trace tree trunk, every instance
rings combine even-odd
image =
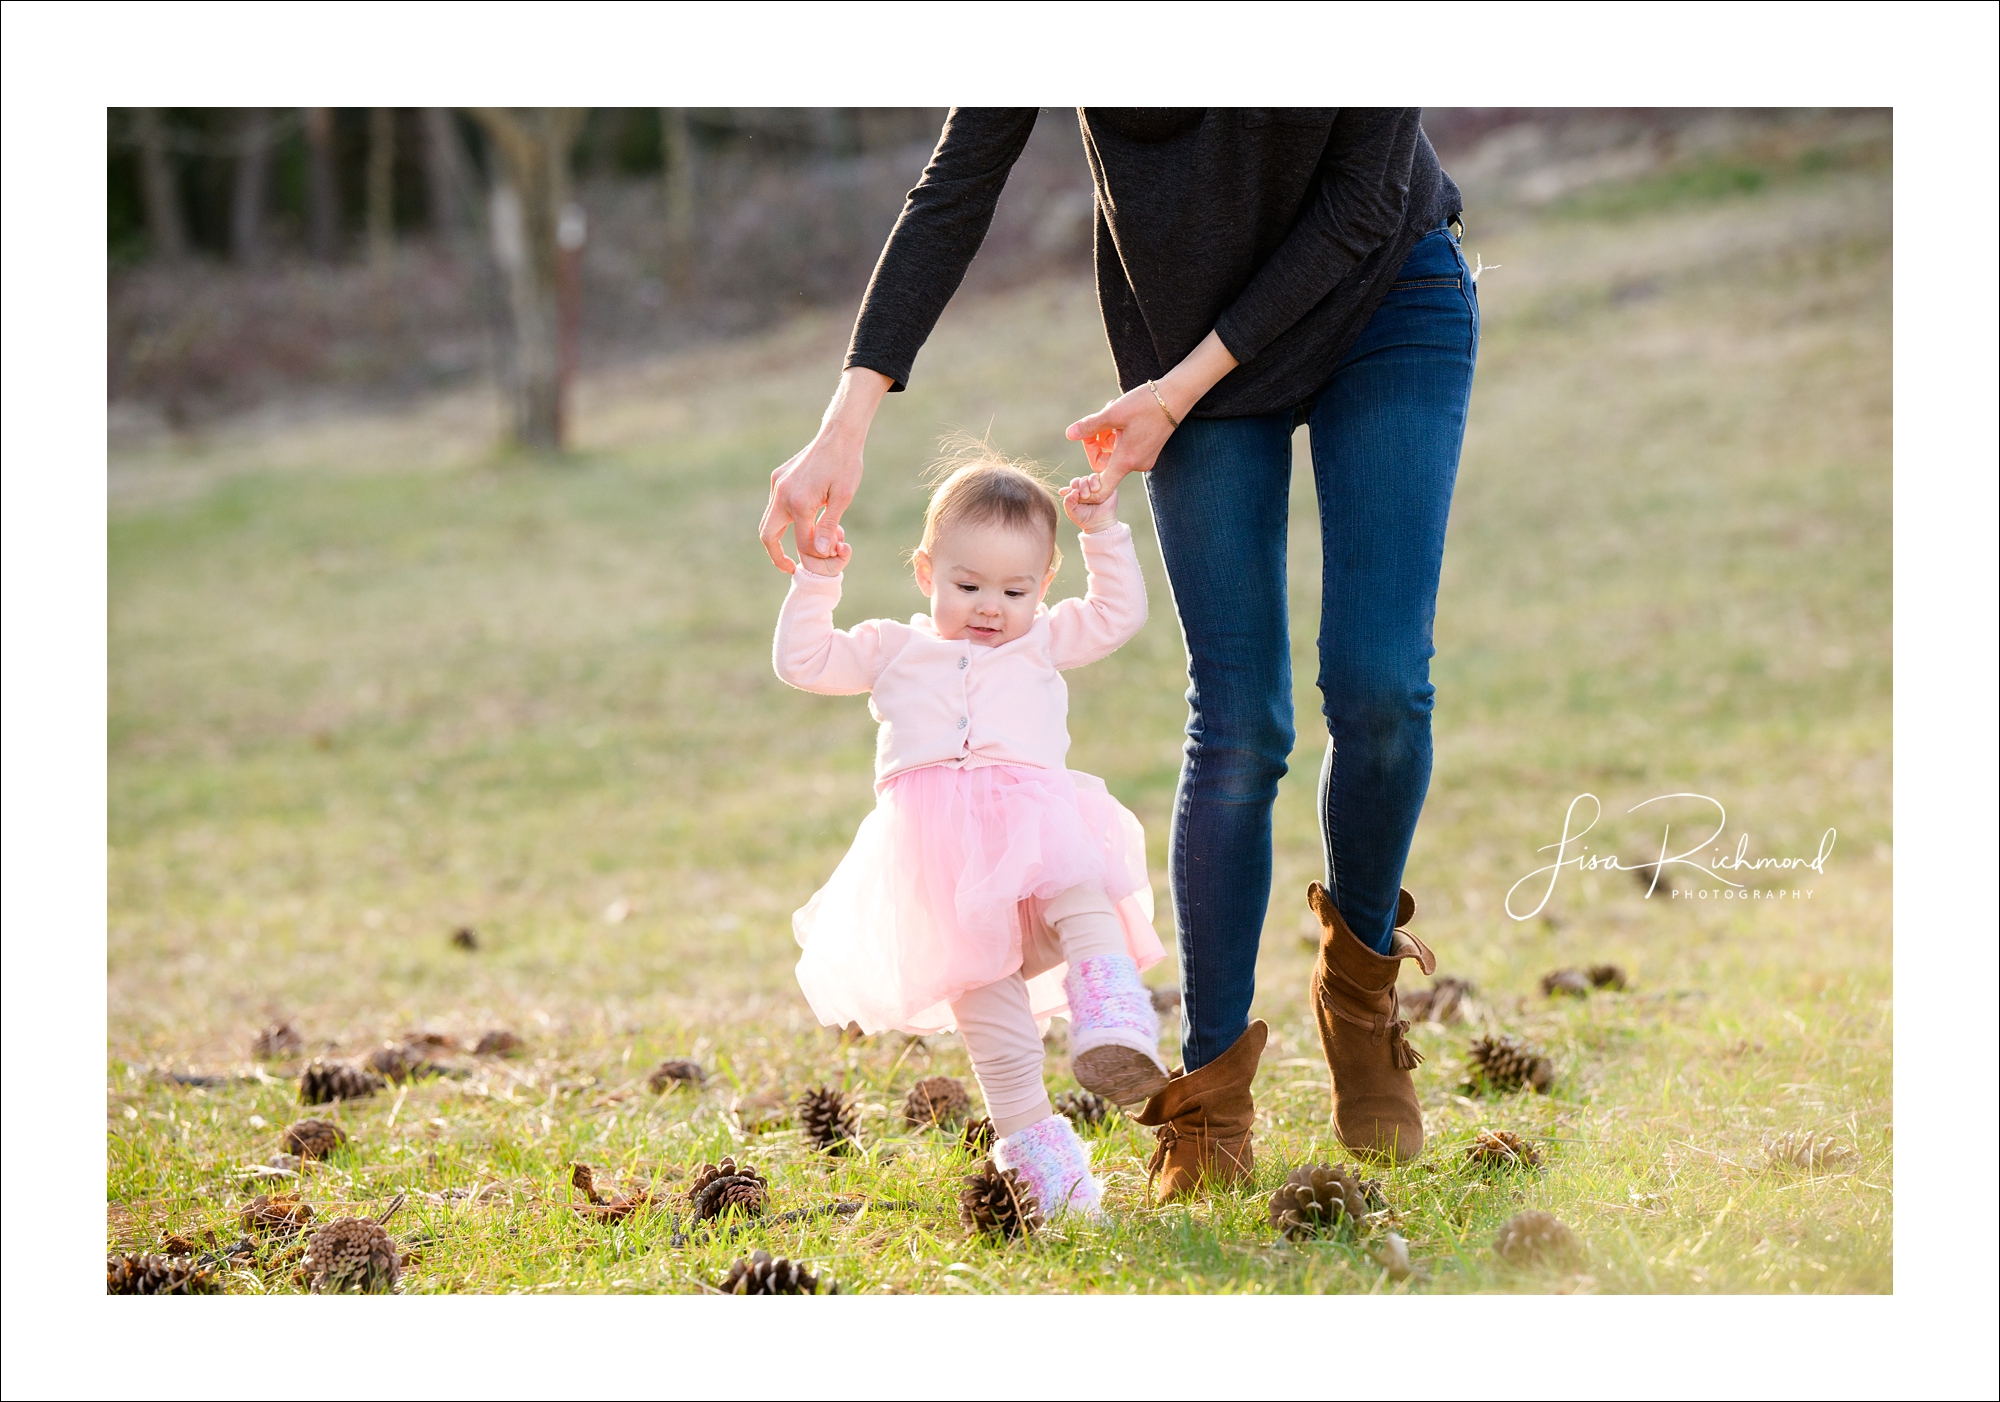
[[[554,450],[563,445],[566,416],[559,336],[560,221],[567,198],[569,153],[581,126],[583,109],[517,108],[471,108],[490,138],[495,155],[490,212],[493,251],[505,281],[513,333],[509,388],[515,440],[525,447]]]
[[[366,219],[369,262],[378,268],[386,267],[392,259],[394,250],[394,202],[395,108],[376,107],[370,110],[369,138],[366,173]]]
[[[421,108],[424,133],[424,168],[432,230],[440,238],[455,243],[468,231],[471,188],[463,146],[451,108]]]
[[[173,160],[167,148],[166,132],[160,109],[138,108],[135,112],[141,171],[142,195],[148,232],[155,256],[166,261],[177,261],[186,256],[187,242]]]
[[[239,117],[238,144],[231,214],[231,250],[234,260],[249,267],[261,264],[265,253],[265,218],[271,161],[270,110],[263,107],[243,108]]]
[[[666,211],[668,282],[678,294],[685,295],[692,285],[695,244],[695,150],[685,108],[660,108]]]
[[[307,244],[311,256],[323,262],[333,262],[338,255],[340,239],[340,210],[335,164],[333,109],[321,107],[303,108],[306,160]]]

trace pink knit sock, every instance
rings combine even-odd
[[[1139,980],[1136,963],[1128,954],[1114,954],[1088,958],[1072,963],[1063,983],[1070,1010],[1070,1043],[1073,1056],[1108,1043],[1131,1047],[1159,1064],[1162,1076],[1166,1071],[1158,1056],[1159,1021],[1148,991]]]
[[[1016,1170],[1035,1195],[1045,1219],[1052,1219],[1064,1211],[1079,1211],[1092,1220],[1101,1215],[1101,1184],[1091,1175],[1089,1153],[1065,1116],[1052,1115],[996,1142],[991,1155],[999,1168]]]

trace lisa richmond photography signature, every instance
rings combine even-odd
[[[1616,870],[1650,872],[1646,895],[1650,899],[1669,867],[1686,867],[1722,885],[1717,894],[1730,895],[1746,889],[1744,882],[1734,881],[1722,873],[1809,870],[1822,876],[1837,836],[1835,828],[1827,828],[1813,857],[1749,857],[1749,833],[1741,834],[1733,851],[1717,844],[1727,824],[1725,807],[1713,797],[1694,793],[1658,795],[1633,806],[1628,813],[1675,800],[1690,800],[1713,808],[1714,827],[1679,852],[1672,851],[1674,824],[1664,823],[1657,857],[1628,866],[1615,854],[1591,854],[1581,839],[1595,827],[1602,814],[1602,805],[1594,794],[1584,793],[1573,798],[1566,812],[1560,840],[1536,850],[1555,853],[1554,861],[1523,876],[1508,891],[1505,903],[1508,914],[1517,921],[1530,919],[1541,912],[1553,894],[1564,867],[1582,871]],[[1543,878],[1540,899],[1525,913],[1513,910],[1517,892]],[[1812,891],[1768,891],[1770,898],[1810,898]],[[1587,803],[1590,817],[1578,827],[1581,811]],[[1669,894],[1678,898],[1683,894],[1667,881]],[[1707,895],[1705,890],[1686,893],[1691,897]]]

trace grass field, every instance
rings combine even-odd
[[[946,1139],[903,1130],[893,1112],[919,1075],[970,1075],[956,1038],[842,1040],[813,1025],[793,982],[789,914],[831,870],[868,804],[872,727],[862,702],[797,695],[771,676],[767,641],[784,586],[752,538],[770,469],[810,434],[845,340],[840,318],[807,319],[761,339],[595,377],[580,395],[580,447],[560,464],[496,455],[491,404],[470,395],[391,412],[250,419],[194,440],[112,442],[107,1245],[150,1249],[166,1232],[236,1238],[235,1214],[295,1106],[294,1064],[249,1062],[251,1035],[289,1017],[316,1050],[351,1056],[415,1030],[520,1032],[524,1052],[333,1109],[352,1142],[299,1187],[323,1214],[411,1197],[393,1229],[416,1250],[406,1291],[692,1291],[754,1245],[809,1260],[855,1291],[1886,1291],[1891,1287],[1889,183],[1865,168],[1611,200],[1467,236],[1484,263],[1485,338],[1437,616],[1437,771],[1406,880],[1442,969],[1477,983],[1480,1022],[1542,1042],[1560,1070],[1551,1095],[1463,1096],[1469,1024],[1415,1030],[1432,1149],[1383,1178],[1420,1274],[1395,1283],[1353,1235],[1298,1247],[1265,1226],[1265,1198],[1290,1167],[1338,1158],[1308,1004],[1305,884],[1318,870],[1313,810],[1317,551],[1309,469],[1297,474],[1292,538],[1302,746],[1279,803],[1277,877],[1256,1006],[1275,1031],[1258,1081],[1260,1169],[1253,1187],[1163,1209],[1148,1205],[1145,1132],[1119,1121],[1096,1136],[1110,1219],[1003,1246],[966,1236],[953,1202],[967,1160]],[[918,533],[917,471],[942,430],[966,426],[1065,468],[1080,460],[1060,429],[1114,388],[1089,286],[1066,281],[954,306],[873,438],[842,621],[921,606],[899,561]],[[1141,492],[1125,494],[1156,605],[1146,632],[1112,659],[1071,676],[1073,755],[1142,818],[1159,876],[1182,723],[1182,657]],[[1714,795],[1753,856],[1810,855],[1838,829],[1824,874],[1792,873],[1785,900],[1649,899],[1625,872],[1565,872],[1542,917],[1516,922],[1502,906],[1585,791],[1604,803],[1590,851],[1638,858],[1701,816],[1689,802],[1626,812],[1656,794]],[[663,1183],[727,1152],[764,1167],[781,1211],[865,1196],[871,1208],[676,1242],[665,1210],[605,1226],[570,1210],[569,1164]],[[745,1133],[731,1105],[831,1081],[859,1095],[864,1154],[828,1160],[787,1129]],[[1498,1224],[1525,1206],[1558,1213],[1586,1247],[1573,1266],[1513,1270],[1489,1249]],[[1484,1127],[1519,1130],[1547,1148],[1540,1173],[1475,1174],[1462,1149]],[[1631,972],[1629,991],[1550,1002],[1538,979],[1555,966],[1610,960]],[[1850,1156],[1814,1171],[1770,1167],[1766,1137],[1795,1129],[1831,1136]],[[709,1088],[654,1097],[644,1073],[667,1055],[701,1059]],[[297,1290],[289,1271],[241,1266],[227,1280],[242,1292]],[[191,1070],[234,1078],[205,1088],[161,1078]],[[1080,586],[1072,547],[1057,592]]]

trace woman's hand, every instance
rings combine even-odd
[[[773,472],[770,497],[760,525],[760,537],[775,566],[789,575],[797,567],[785,554],[781,540],[790,529],[802,560],[814,556],[822,566],[815,573],[838,574],[848,555],[839,518],[858,490],[863,473],[862,449],[874,414],[892,382],[877,372],[856,367],[844,372],[817,434],[808,445]]]
[[[1084,444],[1092,469],[1078,498],[1087,505],[1108,501],[1125,475],[1151,470],[1176,425],[1237,362],[1213,330],[1187,357],[1151,387],[1143,384],[1108,403],[1103,409],[1069,426],[1066,437]]]

